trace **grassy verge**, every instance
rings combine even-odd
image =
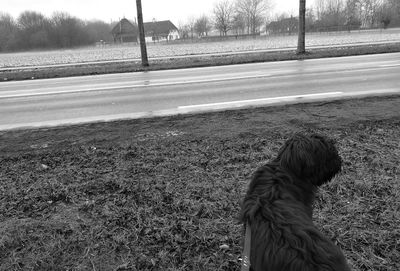
[[[390,43],[392,44],[352,46],[345,46],[337,48],[321,49],[310,49],[306,55],[298,55],[293,51],[267,52],[258,52],[243,54],[239,54],[215,56],[208,56],[180,58],[176,58],[172,57],[168,59],[156,60],[150,61],[150,67],[144,69],[139,62],[131,61],[117,63],[92,64],[78,65],[66,67],[38,68],[34,69],[12,70],[5,70],[0,73],[0,80],[3,81],[62,77],[113,73],[132,72],[154,70],[173,69],[222,65],[238,64],[260,62],[279,61],[318,58],[347,56],[396,52],[400,52],[400,43]]]
[[[315,222],[321,231],[340,246],[356,270],[399,271],[400,212],[399,161],[400,114],[398,110],[400,98],[396,96],[230,111],[214,113],[93,124],[28,131],[0,132],[0,270],[239,270],[239,258],[241,251],[242,228],[237,221],[240,201],[253,171],[273,156],[286,138],[296,131],[313,131],[329,135],[337,140],[339,149],[344,161],[343,171],[333,182],[320,189],[315,206]],[[220,249],[220,245],[228,245],[229,249]]]

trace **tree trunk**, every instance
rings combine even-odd
[[[306,50],[305,49],[305,22],[306,4],[306,0],[299,0],[299,18],[298,41],[297,54],[305,54]]]
[[[141,53],[142,66],[145,67],[149,66],[149,65],[146,46],[144,29],[143,20],[142,7],[141,0],[136,0],[137,12],[138,25],[139,33],[139,39],[140,43]]]

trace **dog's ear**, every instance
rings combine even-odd
[[[309,170],[317,165],[315,160],[314,162],[313,151],[311,147],[311,142],[309,138],[301,134],[295,134],[293,137],[286,141],[284,145],[281,148],[278,154],[278,159],[283,167],[290,170],[293,173],[299,177],[305,176],[309,176],[310,174]]]
[[[280,150],[276,159],[281,165],[283,167],[291,172],[301,179],[306,180],[310,180],[313,184],[318,186],[330,180],[334,175],[340,171],[341,165],[341,160],[335,147],[333,141],[319,135],[314,134],[309,136],[298,133],[288,140]]]

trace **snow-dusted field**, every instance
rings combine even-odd
[[[117,45],[102,47],[88,47],[69,50],[59,50],[32,52],[0,54],[0,68],[60,64],[100,61],[114,60],[135,59],[140,58],[140,49],[138,45],[132,44],[125,45]],[[186,43],[166,44],[168,43],[156,44],[149,43],[147,48],[149,57],[163,57],[213,53],[236,52],[240,51],[263,50],[281,48],[292,48],[297,46],[297,35],[290,36],[265,36],[247,40],[234,40],[218,42]],[[350,32],[308,34],[306,38],[306,46],[312,46],[333,45],[376,42],[400,42],[400,29],[377,30],[357,31]]]

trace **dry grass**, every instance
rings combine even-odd
[[[396,271],[400,269],[399,186],[400,133],[399,96],[392,97],[263,108],[194,115],[104,123],[28,131],[1,132],[0,140],[0,270],[239,270],[242,230],[236,219],[248,181],[255,169],[273,156],[286,138],[296,131],[314,131],[329,135],[337,140],[340,153],[345,161],[342,173],[332,182],[320,190],[315,206],[315,220],[318,227],[342,248],[355,270]],[[219,248],[224,244],[230,246],[226,251]]]

